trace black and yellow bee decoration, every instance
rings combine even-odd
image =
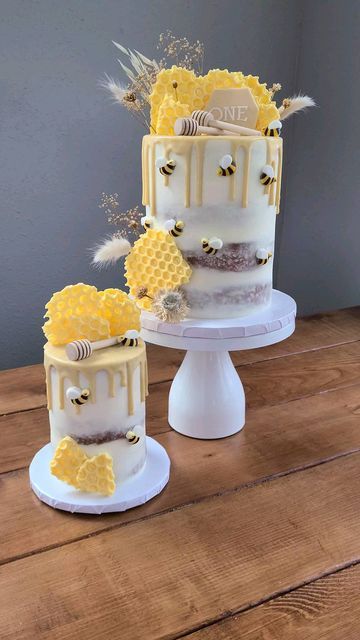
[[[217,175],[222,176],[230,176],[234,174],[236,170],[236,163],[232,156],[230,154],[226,154],[220,159],[219,166],[217,170]]]
[[[271,165],[265,165],[262,170],[261,174],[260,175],[260,183],[266,186],[273,184],[276,180],[274,169]]]
[[[223,242],[220,238],[214,237],[213,237],[209,239],[203,238],[201,242],[203,251],[208,255],[210,256],[214,256],[217,254],[218,250],[222,248],[223,244]]]
[[[135,330],[128,330],[124,335],[119,338],[119,342],[122,346],[131,347],[137,347],[139,342],[139,332]]]
[[[151,217],[147,216],[143,216],[141,219],[141,224],[145,230],[147,230],[153,227],[153,220]]]
[[[179,220],[180,221],[175,221],[174,219],[170,219],[166,221],[164,225],[166,230],[168,231],[170,235],[174,237],[178,237],[182,234],[184,230],[185,224],[183,221]]]
[[[267,137],[279,137],[281,132],[282,127],[282,123],[278,120],[273,120],[275,121],[270,122],[266,128],[264,130],[264,135]]]
[[[73,386],[68,388],[66,392],[66,396],[71,402],[74,405],[80,406],[85,404],[89,400],[90,396],[90,390],[87,388],[81,389],[75,386]]]
[[[165,176],[169,176],[172,175],[176,167],[176,163],[173,159],[168,160],[163,157],[161,157],[156,160],[156,166],[158,169],[161,175]]]
[[[133,445],[138,443],[141,437],[134,432],[130,430],[125,434],[125,436],[129,443]]]
[[[258,266],[266,265],[272,257],[272,253],[267,250],[262,248],[263,249],[258,249],[256,252],[256,262]]]

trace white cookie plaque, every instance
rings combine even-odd
[[[205,108],[210,112],[215,120],[223,121],[251,128],[255,128],[258,117],[258,107],[249,88],[232,88],[228,89],[215,89],[212,94]]]

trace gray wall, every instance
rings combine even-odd
[[[41,361],[43,339],[41,328],[44,304],[54,291],[81,280],[102,287],[123,285],[122,267],[99,273],[90,268],[88,248],[110,231],[98,206],[101,192],[119,192],[124,209],[141,201],[140,148],[143,132],[128,114],[110,103],[96,83],[106,72],[119,77],[113,38],[155,57],[158,34],[170,27],[175,33],[206,42],[206,67],[226,67],[260,75],[262,80],[282,82],[286,95],[300,88],[316,97],[322,108],[288,123],[285,137],[286,157],[282,213],[278,229],[281,249],[276,266],[278,287],[295,295],[302,314],[359,303],[358,237],[360,220],[355,207],[358,185],[355,164],[355,138],[359,125],[354,105],[358,100],[359,87],[350,87],[356,77],[358,15],[354,15],[357,4],[338,2],[310,2],[279,0],[63,0],[2,0],[1,47],[1,217],[0,292],[1,298],[0,369]],[[340,105],[344,110],[344,122],[339,123]]]

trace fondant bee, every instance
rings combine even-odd
[[[275,120],[271,122],[270,122],[268,126],[266,127],[264,131],[264,135],[268,137],[279,137],[281,132],[282,124],[279,120]]]
[[[137,444],[139,441],[140,440],[140,436],[136,434],[136,433],[130,430],[126,433],[126,435],[125,436],[129,443],[132,444]]]
[[[220,176],[230,176],[234,174],[236,170],[236,162],[235,162],[230,154],[226,154],[221,158],[218,169],[217,170],[217,174]]]
[[[141,219],[141,223],[145,230],[152,228],[153,224],[153,219],[148,216],[143,216]]]
[[[256,253],[256,263],[259,265],[266,265],[272,256],[272,253],[265,249],[258,249]]]
[[[171,235],[174,237],[178,237],[183,233],[184,227],[185,225],[183,221],[175,221],[174,219],[170,219],[165,222],[165,228],[169,233]]]
[[[274,174],[274,170],[272,166],[270,165],[265,165],[262,170],[260,177],[260,180],[261,184],[266,185],[264,186],[270,185],[276,181],[276,178]]]
[[[135,330],[129,330],[120,338],[119,339],[119,343],[123,346],[131,347],[135,347],[139,345],[138,344],[139,332]]]
[[[68,388],[66,392],[66,397],[70,400],[72,404],[80,406],[84,404],[89,400],[90,394],[90,390],[86,388],[85,389],[81,389],[75,386]]]
[[[176,162],[173,160],[166,160],[165,158],[161,157],[156,160],[156,166],[159,170],[160,174],[164,176],[171,176],[174,171],[176,166]]]
[[[209,240],[205,238],[202,239],[202,248],[204,252],[208,255],[213,256],[217,254],[218,250],[222,248],[223,244],[223,241],[219,238],[213,237],[209,239]]]

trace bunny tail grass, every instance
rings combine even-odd
[[[94,248],[92,264],[101,268],[102,267],[110,266],[114,264],[122,257],[128,254],[131,248],[130,242],[125,238],[115,236],[107,239],[96,247]]]
[[[123,99],[127,92],[127,89],[122,86],[116,81],[111,77],[106,74],[105,73],[105,77],[99,82],[100,87],[107,91],[111,95],[115,102],[117,102],[123,106],[124,104]]]
[[[282,109],[280,109],[280,119],[283,120],[287,119],[288,117],[309,107],[316,106],[314,101],[311,97],[304,95],[299,95],[289,98],[289,106],[286,106]]]

